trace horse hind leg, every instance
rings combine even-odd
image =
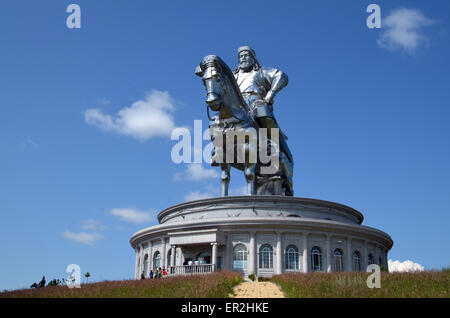
[[[228,192],[230,180],[230,165],[228,164],[222,164],[221,167],[221,196],[223,197],[228,196]]]

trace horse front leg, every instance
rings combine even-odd
[[[230,168],[231,168],[229,164],[221,164],[221,196],[223,197],[228,196],[228,192],[230,180]]]
[[[247,195],[255,195],[256,193],[255,185],[256,181],[257,146],[256,133],[253,133],[253,138],[248,138],[250,139],[248,143],[245,143],[243,148],[245,156],[244,171],[245,176],[247,185]]]
[[[252,163],[248,163],[250,164],[245,164],[245,167],[244,172],[247,184],[247,194],[250,195],[255,195],[255,191],[256,171],[256,164]]]

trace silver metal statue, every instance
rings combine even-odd
[[[230,168],[234,167],[244,172],[247,183],[247,194],[252,195],[284,195],[293,196],[293,159],[286,142],[287,137],[280,129],[273,113],[273,100],[276,94],[288,84],[288,78],[284,73],[274,68],[262,67],[258,61],[255,52],[248,45],[238,49],[239,66],[232,72],[222,59],[214,55],[206,56],[196,70],[196,74],[202,78],[207,94],[206,100],[208,116],[210,120],[210,132],[214,147],[212,155],[212,166],[221,166],[221,196],[227,196],[230,179]],[[268,154],[275,160],[268,162],[262,154]],[[210,112],[216,113],[211,118]]]

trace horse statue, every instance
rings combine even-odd
[[[248,195],[282,195],[293,196],[293,186],[292,182],[293,168],[293,161],[283,133],[279,133],[279,128],[272,128],[270,132],[260,127],[253,114],[254,112],[243,98],[232,71],[221,58],[215,55],[207,55],[201,62],[195,72],[202,80],[206,90],[206,98],[207,114],[210,121],[209,127],[211,139],[214,147],[212,151],[211,165],[221,167],[221,196],[228,196],[228,191],[230,180],[230,169],[233,167],[244,172]],[[211,112],[215,113],[212,117]]]

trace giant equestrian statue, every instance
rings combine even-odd
[[[247,195],[280,195],[293,196],[293,157],[286,142],[287,137],[281,130],[273,113],[273,101],[276,94],[288,84],[288,76],[277,69],[261,66],[253,49],[248,46],[244,46],[238,49],[238,67],[232,72],[222,59],[214,55],[207,55],[196,69],[196,74],[202,78],[206,91],[207,114],[210,120],[209,129],[214,147],[211,165],[221,167],[221,196],[227,196],[230,179],[230,168],[234,167],[243,171],[247,182]]]

